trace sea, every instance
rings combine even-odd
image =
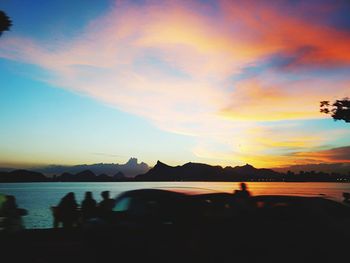
[[[74,192],[79,204],[83,200],[85,191],[92,191],[95,201],[101,201],[101,192],[107,190],[111,192],[111,197],[115,197],[125,191],[137,189],[150,188],[184,187],[189,188],[200,188],[230,193],[239,188],[239,183],[233,182],[108,182],[104,183],[98,182],[73,182],[49,182],[45,183],[0,183],[0,194],[14,195],[17,201],[18,207],[26,209],[29,214],[23,217],[24,226],[28,229],[34,229],[51,228],[53,219],[50,207],[57,205],[62,197],[69,192]],[[271,194],[286,195],[320,196],[341,202],[343,192],[350,192],[350,183],[340,183],[316,182],[308,183],[302,182],[298,183],[290,182],[247,182],[248,188],[253,195],[267,195]]]

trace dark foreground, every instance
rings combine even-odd
[[[329,225],[321,220],[309,222],[276,222],[260,219],[253,218],[242,221],[238,224],[221,223],[212,226],[200,222],[196,228],[180,230],[170,236],[165,236],[161,229],[138,230],[127,228],[121,228],[113,231],[101,228],[93,233],[81,229],[69,230],[60,229],[34,230],[29,230],[13,235],[1,235],[1,262],[50,262],[54,263],[63,262],[67,263],[72,262],[348,262],[349,256],[349,228],[344,228],[344,225]]]
[[[1,262],[72,263],[83,262],[243,262],[349,262],[350,227],[350,207],[336,202],[319,197],[265,196],[244,197],[241,191],[234,195],[224,193],[188,194],[165,190],[135,190],[124,193],[117,198],[113,210],[107,217],[90,221],[79,228],[63,229],[27,230],[13,234],[0,233]]]

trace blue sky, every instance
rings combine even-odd
[[[168,162],[183,161],[194,157],[188,149],[194,143],[186,136],[163,132],[152,125],[145,119],[125,113],[88,97],[73,93],[56,87],[50,86],[26,76],[26,66],[14,64],[10,66],[8,62],[4,65],[3,60],[0,65],[1,71],[0,80],[2,84],[0,91],[0,121],[3,125],[0,131],[1,136],[0,147],[0,159],[5,160],[3,165],[32,165],[52,163],[74,164],[81,163],[110,162],[123,162],[136,154],[142,160],[152,164],[157,156]]]
[[[190,161],[233,166],[250,163],[258,167],[278,167],[296,164],[350,162],[350,130],[348,124],[335,121],[319,113],[319,101],[340,99],[350,94],[350,21],[345,10],[350,10],[350,4],[345,1],[281,1],[276,4],[266,1],[92,1],[1,1],[0,6],[13,20],[11,31],[4,33],[0,39],[0,166],[27,166],[51,164],[68,164],[110,162],[125,162],[131,157],[136,157],[152,166],[158,159],[174,165]]]

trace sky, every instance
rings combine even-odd
[[[11,30],[0,37],[0,165],[6,167],[60,164],[124,163],[132,156],[152,166],[159,160],[174,166],[191,161],[226,166],[242,165],[248,163],[258,167],[283,167],[293,165],[328,163],[350,163],[350,125],[342,121],[333,121],[330,117],[319,112],[319,102],[325,100],[333,101],[350,95],[350,2],[345,0],[275,1],[196,0],[176,1],[140,0],[136,1],[88,0],[63,1],[59,0],[2,0],[0,6],[14,22]]]

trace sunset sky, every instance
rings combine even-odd
[[[273,1],[227,0],[178,1],[46,0],[1,0],[0,7],[13,19],[13,27],[0,38],[0,166],[6,167],[39,165],[43,164],[122,163],[134,156],[152,166],[159,160],[174,165],[192,162],[234,166],[249,163],[257,167],[277,167],[300,164],[333,163],[350,163],[350,123],[335,121],[319,112],[319,101],[334,100],[350,96],[350,2],[346,0]]]

